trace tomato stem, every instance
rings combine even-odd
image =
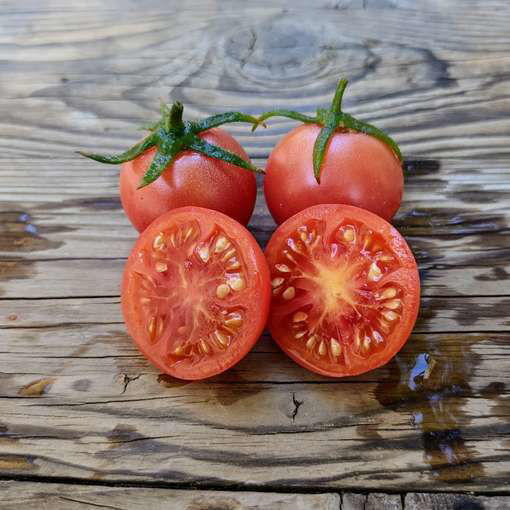
[[[363,133],[378,139],[387,145],[393,152],[398,159],[402,162],[402,154],[396,142],[388,135],[383,131],[367,123],[358,120],[346,113],[342,112],[342,102],[344,93],[348,83],[347,79],[343,78],[339,80],[330,109],[318,108],[316,117],[312,117],[290,110],[275,110],[262,113],[258,118],[258,123],[253,125],[252,131],[256,129],[257,125],[262,122],[271,117],[278,116],[285,117],[305,123],[313,123],[318,125],[322,128],[315,141],[312,158],[313,169],[316,180],[320,185],[320,175],[322,163],[328,148],[329,143],[333,135],[339,130],[346,130]]]
[[[341,113],[341,107],[342,103],[343,95],[348,83],[348,79],[340,79],[333,99],[331,108],[331,112],[336,113]]]
[[[162,118],[157,122],[143,127],[151,132],[146,138],[126,151],[118,155],[103,155],[79,151],[80,155],[102,163],[119,164],[133,160],[147,150],[153,147],[157,149],[150,165],[140,182],[138,188],[144,187],[158,178],[172,162],[181,151],[190,150],[200,153],[212,158],[226,162],[255,173],[266,173],[260,169],[235,154],[221,147],[211,144],[200,138],[198,134],[209,129],[228,123],[237,122],[246,122],[256,126],[264,122],[252,116],[239,112],[228,112],[211,116],[200,121],[183,121],[183,104],[176,100],[170,107],[162,101],[160,108]]]

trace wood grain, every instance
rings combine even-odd
[[[134,129],[156,115],[160,97],[184,101],[189,117],[203,116],[226,109],[242,109],[252,114],[277,107],[310,112],[329,103],[338,77],[345,75],[353,82],[344,102],[347,110],[379,125],[394,135],[405,153],[429,157],[508,157],[507,121],[510,110],[508,67],[510,56],[510,6],[503,0],[492,6],[477,1],[464,10],[459,2],[426,2],[422,8],[391,8],[362,9],[363,2],[321,0],[316,8],[305,8],[306,2],[266,2],[234,8],[232,2],[192,2],[186,9],[174,2],[149,2],[142,15],[136,8],[124,9],[120,0],[104,4],[97,0],[85,9],[77,2],[57,2],[54,12],[34,1],[32,8],[13,6],[6,13],[6,30],[0,42],[2,74],[0,81],[0,157],[66,157],[78,148],[93,148],[108,151],[123,149],[141,135]],[[269,129],[250,136],[246,127],[231,127],[252,157],[266,157],[274,143],[293,123],[282,119],[271,122]]]
[[[0,482],[0,492],[2,496],[0,503],[1,510],[65,510],[81,510],[94,508],[121,510],[259,510],[340,510],[340,497],[336,494],[320,494],[316,495],[213,491],[190,491],[147,488],[111,487],[21,482]]]
[[[349,489],[364,492],[341,494],[341,508],[495,508],[508,502],[498,497],[423,494],[389,495],[380,491],[510,492],[510,290],[510,98],[509,91],[510,5],[504,1],[447,1],[371,0],[269,1],[240,5],[235,1],[144,2],[55,0],[14,2],[2,2],[0,53],[0,477],[17,479],[0,484],[4,507],[78,508],[88,506],[122,508],[169,504],[189,510],[227,508],[339,508],[338,491]],[[406,154],[406,195],[394,224],[407,238],[420,265],[423,301],[415,332],[400,354],[385,367],[359,377],[337,381],[309,373],[286,358],[266,334],[239,366],[206,382],[190,384],[162,375],[140,356],[125,333],[119,308],[119,279],[136,234],[120,209],[117,187],[118,167],[103,167],[72,155],[76,148],[120,150],[141,136],[136,127],[157,113],[159,98],[184,101],[188,117],[199,117],[230,108],[255,113],[276,106],[308,112],[328,102],[340,74],[351,78],[345,109],[390,131]],[[279,119],[252,135],[246,126],[228,127],[262,167],[273,145],[294,123]],[[275,228],[263,201],[262,182],[250,228],[263,247]],[[176,488],[237,489],[230,494],[148,488],[150,483]],[[289,494],[301,490],[327,492],[321,496]],[[136,488],[106,487],[124,483],[146,485]],[[78,485],[94,481],[106,486]],[[255,495],[238,489],[262,490]]]

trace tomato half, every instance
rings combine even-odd
[[[274,220],[279,224],[298,212],[313,205],[322,204],[346,204],[356,206],[370,211],[389,221],[393,217],[400,206],[403,189],[403,174],[400,161],[387,145],[374,137],[362,133],[336,132],[330,140],[321,166],[320,185],[315,179],[313,169],[313,148],[322,126],[314,124],[305,124],[292,130],[281,139],[272,151],[268,160],[264,182],[265,198]]]
[[[399,351],[410,335],[418,313],[420,298],[420,280],[415,260],[405,240],[388,222],[369,212],[352,206],[330,205],[314,206],[304,210],[283,223],[275,232],[265,250],[272,279],[272,299],[269,323],[271,335],[285,352],[298,363],[311,370],[327,376],[339,377],[360,374],[385,364]]]
[[[188,150],[181,152],[157,180],[143,188],[137,189],[141,179],[146,172],[154,157],[155,148],[151,148],[133,160],[122,164],[120,176],[120,188],[121,202],[127,216],[138,231],[142,232],[154,220],[171,209],[187,206],[195,206],[217,210],[235,219],[243,224],[247,224],[253,212],[257,191],[256,179],[253,173],[221,160]],[[250,161],[242,146],[229,134],[218,127],[199,133],[199,138],[228,150],[246,161]]]
[[[128,331],[136,344],[146,357],[161,370],[178,378],[192,380],[213,376],[233,366],[253,347],[263,330],[269,310],[270,292],[269,274],[264,255],[252,235],[241,225],[222,213],[197,207],[186,207],[173,210],[154,221],[142,234],[134,246],[125,268],[122,287],[122,300],[123,312]]]

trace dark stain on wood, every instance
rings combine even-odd
[[[36,274],[34,267],[34,262],[17,257],[11,258],[0,257],[0,283],[2,282],[19,279],[32,279]],[[0,285],[0,296],[5,295],[5,289],[4,291]]]
[[[157,381],[161,386],[167,388],[177,388],[185,386],[192,383],[192,381],[187,381],[178,379],[171,376],[167,374],[158,374]]]
[[[90,388],[93,382],[89,379],[79,379],[73,383],[72,388],[77,391],[82,392],[87,392]]]
[[[56,211],[71,208],[82,208],[95,211],[108,211],[120,209],[122,206],[120,201],[120,197],[117,195],[115,196],[105,196],[81,198],[66,199],[58,202],[46,202],[38,204],[34,207],[34,210],[52,210]]]
[[[22,211],[0,211],[0,251],[9,252],[28,252],[55,249],[65,244],[61,241],[57,241],[46,239],[45,234],[63,233],[76,230],[72,228],[63,226],[42,226],[34,223],[29,213]]]
[[[463,326],[470,326],[476,323],[480,317],[491,318],[495,320],[501,319],[510,309],[510,298],[502,298],[497,304],[491,303],[486,304],[481,300],[478,304],[476,301],[470,300],[470,302],[465,304],[461,301],[457,304],[455,311],[455,319],[457,323]],[[510,323],[507,319],[506,323],[510,325]]]
[[[506,280],[510,279],[510,273],[505,269],[501,267],[493,267],[488,273],[480,275],[475,275],[474,278],[479,281],[499,281]]]
[[[26,471],[34,471],[40,468],[34,463],[34,457],[30,456],[21,455],[5,454],[0,454],[0,469],[7,472]]]
[[[32,382],[22,387],[17,393],[22,396],[33,397],[38,397],[42,396],[47,393],[48,393],[49,389],[54,382],[54,378],[44,378]]]
[[[475,451],[466,444],[463,429],[468,428],[470,420],[463,410],[463,399],[472,396],[469,378],[479,361],[477,355],[471,351],[471,346],[479,340],[468,335],[463,343],[443,341],[437,344],[427,336],[416,336],[413,341],[413,350],[420,352],[410,356],[406,348],[388,365],[389,373],[387,380],[379,383],[374,394],[382,406],[401,412],[408,413],[415,428],[420,431],[425,460],[440,481],[447,483],[466,482],[482,478],[484,474],[483,461],[477,460]]]

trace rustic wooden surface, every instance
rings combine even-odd
[[[225,508],[362,508],[505,508],[509,501],[503,497],[403,493],[431,491],[510,494],[510,73],[510,4],[504,0],[320,0],[316,2],[259,0],[251,5],[231,0],[149,1],[6,0],[0,3],[0,456],[0,508],[15,508],[23,497],[27,509],[48,500],[48,508],[81,508],[89,503],[59,501],[60,495],[71,494],[100,507],[139,508],[144,497],[159,501],[160,491],[188,510]],[[189,384],[161,375],[138,354],[126,334],[119,311],[119,282],[124,262],[136,235],[121,210],[117,190],[118,169],[76,158],[74,149],[120,150],[141,136],[136,127],[157,114],[159,98],[184,101],[189,118],[232,109],[256,113],[275,106],[309,112],[328,103],[339,75],[350,77],[345,109],[390,131],[407,156],[405,200],[394,222],[408,240],[419,262],[423,285],[421,314],[410,342],[390,365],[351,380],[334,381],[309,373],[283,356],[266,335],[238,366],[211,381]],[[253,136],[245,125],[228,127],[261,167],[273,145],[294,123],[278,118]],[[275,228],[260,193],[250,227],[263,246]],[[214,498],[230,498],[237,503],[214,507]],[[191,489],[236,491],[230,494],[184,491]],[[291,492],[324,492],[324,496],[296,495]],[[345,489],[365,492],[336,496]],[[369,491],[401,493],[383,497]],[[142,486],[120,490],[119,484]]]

